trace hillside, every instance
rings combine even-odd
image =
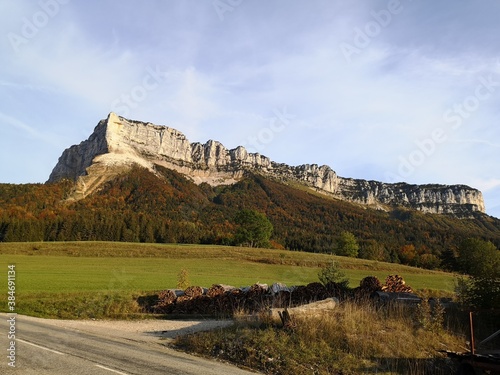
[[[230,185],[212,186],[206,183],[197,185],[178,172],[156,165],[154,171],[136,166],[104,183],[95,193],[77,201],[65,199],[72,195],[76,183],[64,180],[55,183],[18,185],[0,184],[0,241],[30,241],[95,240],[141,242],[212,244],[232,244],[235,229],[234,218],[243,207],[264,212],[275,227],[271,240],[274,247],[312,252],[331,252],[341,231],[351,231],[361,244],[361,257],[382,261],[386,260],[429,268],[444,267],[453,268],[454,252],[462,240],[468,237],[477,237],[492,241],[500,248],[500,220],[478,212],[473,213],[473,218],[458,219],[452,216],[430,214],[399,208],[386,212],[343,201],[258,174],[249,172],[237,183]]]

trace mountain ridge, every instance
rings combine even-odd
[[[110,113],[106,119],[100,121],[88,139],[65,150],[51,173],[48,182],[54,182],[64,179],[76,180],[76,186],[71,198],[78,200],[94,192],[105,182],[136,165],[155,171],[156,165],[172,169],[182,174],[197,184],[205,182],[213,186],[234,184],[242,179],[247,172],[258,173],[284,183],[298,183],[319,193],[345,201],[387,211],[393,208],[402,207],[424,212],[469,217],[475,212],[485,212],[484,200],[480,191],[464,185],[439,185],[435,184],[415,185],[404,183],[387,183],[340,177],[330,166],[313,164],[293,166],[275,162],[258,153],[249,153],[242,145],[232,149],[228,149],[218,141],[210,140],[203,144],[198,142],[191,143],[183,133],[173,128],[132,120]]]

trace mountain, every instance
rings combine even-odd
[[[177,171],[197,184],[207,183],[212,186],[234,185],[249,174],[258,174],[287,185],[309,189],[325,196],[382,210],[390,211],[396,208],[406,208],[427,213],[450,214],[460,217],[472,217],[475,212],[484,213],[485,209],[482,192],[464,185],[412,185],[404,183],[387,183],[339,177],[329,166],[319,166],[315,164],[306,164],[299,166],[290,166],[272,161],[268,158],[257,153],[250,153],[242,146],[229,150],[219,142],[211,140],[205,143],[190,143],[183,133],[175,129],[138,121],[129,120],[112,113],[106,119],[100,121],[92,134],[87,140],[64,151],[47,182],[53,183],[66,179],[77,182],[69,198],[76,200],[84,198],[101,188],[107,182],[136,166],[140,166],[156,174],[159,167]]]

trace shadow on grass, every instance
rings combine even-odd
[[[448,358],[429,358],[425,359],[417,358],[375,358],[372,360],[378,364],[360,369],[360,374],[386,374],[384,373],[407,375],[446,375],[455,374],[458,368],[458,364]]]
[[[137,298],[137,302],[139,306],[144,312],[149,313],[153,313],[154,311],[154,306],[157,305],[159,299],[158,298],[158,294],[154,294],[152,295],[140,296]]]

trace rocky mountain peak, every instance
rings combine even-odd
[[[382,209],[388,209],[392,207],[403,207],[433,213],[441,213],[468,216],[474,211],[485,212],[482,192],[464,185],[411,185],[403,183],[390,184],[374,181],[359,180],[340,177],[328,166],[320,166],[313,164],[294,166],[274,162],[259,153],[250,153],[242,146],[232,149],[228,149],[218,141],[210,140],[205,143],[190,143],[184,134],[173,128],[123,118],[111,112],[106,120],[101,120],[90,137],[86,140],[65,150],[59,159],[49,178],[49,183],[64,179],[71,179],[77,182],[74,199],[82,198],[96,190],[104,182],[129,169],[134,165],[140,165],[155,173],[155,164],[178,171],[198,184],[204,182],[214,185],[232,184],[243,178],[244,174],[249,171],[282,181],[284,183],[299,183],[318,192],[338,199]]]

